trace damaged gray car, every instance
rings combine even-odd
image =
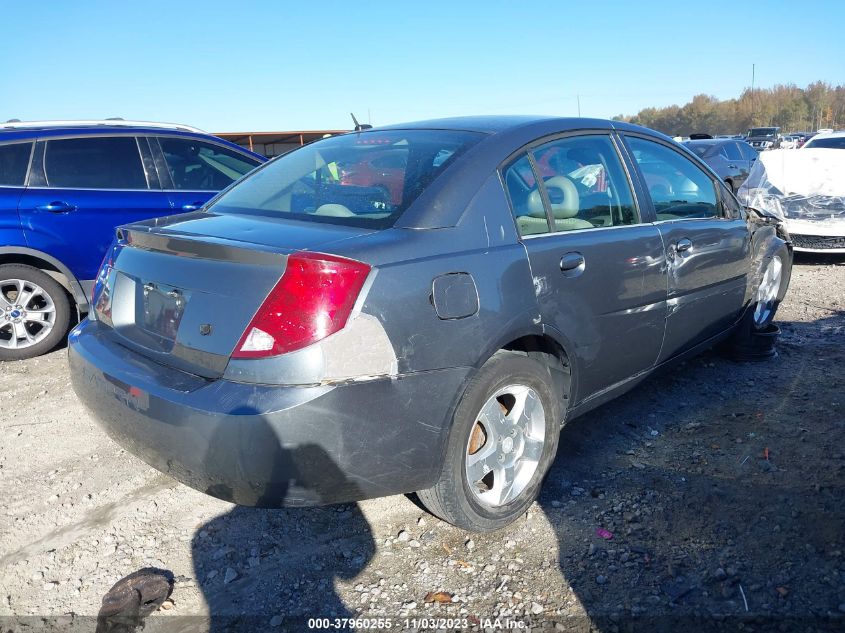
[[[793,253],[779,221],[742,207],[716,175],[687,150],[661,134],[631,125],[600,120],[526,117],[480,117],[432,121],[357,132],[322,140],[271,161],[222,193],[199,212],[122,226],[99,272],[89,316],[70,335],[69,358],[75,391],[114,440],[158,469],[195,488],[238,504],[268,507],[333,503],[415,491],[431,513],[468,530],[488,532],[514,521],[533,502],[556,452],[561,425],[636,386],[656,369],[727,340],[740,341],[769,326],[789,281]]]

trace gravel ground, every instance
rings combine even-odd
[[[391,618],[392,628],[453,628],[529,627],[579,631],[700,630],[710,627],[748,631],[845,629],[845,511],[845,422],[841,373],[845,361],[845,264],[841,259],[806,258],[796,263],[789,294],[777,317],[783,330],[777,359],[740,365],[711,352],[651,378],[632,392],[565,427],[558,456],[538,502],[517,523],[496,534],[470,536],[431,517],[405,496],[316,509],[262,510],[236,507],[177,484],[120,449],[100,431],[72,393],[63,349],[38,359],[0,365],[0,486],[0,630],[91,630],[104,595],[119,578],[147,566],[170,570],[176,582],[170,599],[146,621],[146,631],[267,630],[308,630],[308,618],[360,617]],[[418,621],[422,618],[453,618],[454,622]]]

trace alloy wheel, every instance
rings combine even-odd
[[[16,279],[0,280],[0,347],[8,349],[23,349],[36,344],[46,338],[53,329],[56,319],[56,306],[48,293],[38,285],[28,280]]]
[[[475,498],[480,502],[490,507],[502,506],[517,498],[526,488],[537,470],[543,452],[545,440],[545,411],[539,396],[533,389],[523,385],[511,385],[500,389],[488,399],[477,416],[467,442],[465,461],[466,479]]]
[[[754,313],[754,324],[758,327],[763,327],[767,325],[773,314],[777,298],[781,283],[782,271],[782,262],[780,257],[774,256],[766,268],[757,291],[755,308]]]

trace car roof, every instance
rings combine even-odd
[[[136,135],[180,136],[207,140],[212,139],[216,143],[226,146],[265,162],[266,157],[196,128],[174,124],[161,124],[146,122],[126,122],[68,121],[66,122],[35,122],[33,127],[23,124],[0,124],[0,143],[27,140],[62,137]]]
[[[52,137],[74,135],[86,136],[124,134],[170,134],[207,137],[211,135],[197,128],[185,125],[164,123],[125,121],[92,121],[48,121],[14,122],[0,123],[0,141]]]
[[[645,128],[622,122],[591,118],[543,116],[539,115],[480,115],[435,119],[381,126],[372,130],[429,129],[466,131],[494,134],[516,130],[535,128],[557,128],[561,130],[596,129],[645,130]],[[649,133],[664,136],[649,129]]]

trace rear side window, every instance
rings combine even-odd
[[[559,139],[534,148],[530,153],[534,160],[535,173],[526,157],[519,159],[504,170],[503,176],[520,233],[526,235],[544,232],[543,223],[548,219],[552,224],[552,232],[557,232],[635,224],[638,220],[630,187],[619,157],[609,135],[586,135]]]
[[[215,144],[188,138],[160,137],[159,141],[175,188],[181,190],[208,191],[217,191],[222,190],[257,166],[260,162],[237,152]]]
[[[48,187],[110,189],[147,189],[147,183],[135,137],[91,137],[87,138],[48,140],[46,144],[44,166]]]
[[[211,207],[217,213],[250,213],[373,228],[384,228],[392,225],[395,221],[449,165],[485,135],[479,133],[447,130],[385,130],[337,136],[313,143],[277,158],[249,176],[221,196]]]
[[[28,167],[32,148],[32,142],[30,142],[2,145],[0,145],[0,186],[24,186]]]
[[[655,207],[658,221],[692,218],[712,218],[718,215],[716,191],[714,184],[710,177],[689,159],[668,147],[656,142],[634,137],[628,137],[628,141],[638,164]]]
[[[726,157],[730,160],[743,160],[742,156],[736,143],[726,143],[725,145]]]
[[[741,154],[745,160],[755,160],[758,156],[758,152],[746,143],[742,142],[738,144]]]

